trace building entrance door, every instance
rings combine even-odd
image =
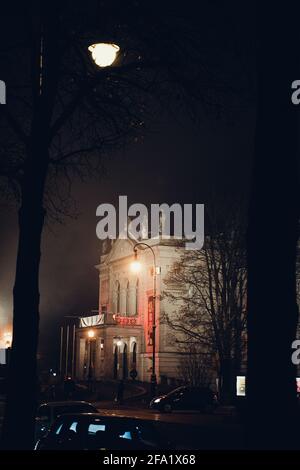
[[[115,346],[114,353],[114,379],[117,379],[118,377],[118,346]]]
[[[123,379],[127,379],[128,377],[128,365],[127,350],[127,346],[125,343],[123,351]]]

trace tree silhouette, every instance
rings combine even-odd
[[[296,441],[297,408],[295,376],[296,372],[291,360],[291,345],[296,336],[298,313],[296,301],[296,284],[295,280],[296,248],[298,233],[299,203],[299,189],[297,151],[297,110],[291,101],[291,84],[299,75],[299,59],[297,45],[299,41],[297,19],[300,8],[293,1],[293,16],[287,6],[279,4],[273,5],[271,19],[266,5],[258,5],[258,99],[255,156],[247,242],[248,258],[248,352],[247,397],[249,406],[248,427],[248,444],[251,448],[270,449],[299,447]]]
[[[221,401],[225,403],[232,403],[235,396],[235,379],[240,373],[246,361],[246,282],[247,278],[245,244],[245,228],[243,222],[242,211],[238,208],[219,211],[210,204],[206,218],[206,236],[203,248],[199,250],[185,251],[171,269],[166,281],[167,288],[166,295],[174,306],[174,312],[165,316],[165,320],[174,333],[178,344],[195,351],[194,363],[198,363],[197,356],[201,353],[207,363],[210,361],[215,376],[219,378]]]

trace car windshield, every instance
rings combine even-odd
[[[167,396],[170,397],[180,396],[184,394],[187,390],[187,389],[183,387],[179,387],[181,388],[178,388],[170,392],[169,392]]]
[[[55,418],[61,415],[68,413],[93,413],[97,411],[92,405],[83,403],[81,404],[73,404],[56,406],[54,409],[54,416]]]
[[[122,440],[139,442],[146,445],[153,446],[157,444],[157,439],[154,427],[150,422],[139,421],[99,418],[84,419],[76,418],[73,419],[66,416],[58,420],[52,430],[52,433],[62,439],[67,438],[69,441],[73,439],[78,440],[86,445],[90,448],[104,448],[115,442],[121,442]]]

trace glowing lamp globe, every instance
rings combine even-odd
[[[137,273],[140,272],[141,268],[141,263],[139,261],[135,260],[131,263],[131,270],[133,273]]]
[[[89,330],[88,333],[88,337],[90,338],[94,338],[95,334],[96,333],[92,330]]]
[[[96,43],[98,44],[93,44],[88,47],[88,49],[91,53],[94,61],[99,67],[107,67],[113,64],[115,60],[120,49],[118,45],[111,43]]]

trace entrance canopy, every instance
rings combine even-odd
[[[86,327],[91,327],[100,325],[104,324],[104,314],[98,314],[90,316],[86,317],[81,317],[80,320],[80,326],[81,328]]]

